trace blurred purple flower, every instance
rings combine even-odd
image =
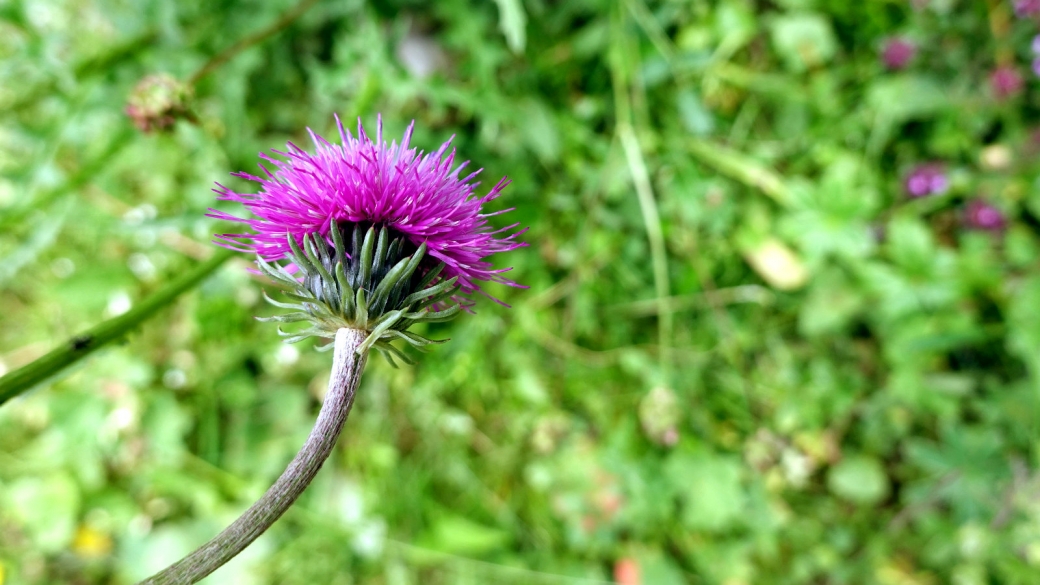
[[[995,207],[980,199],[974,199],[968,202],[965,211],[965,222],[969,228],[980,230],[995,231],[1002,230],[1006,225],[1006,220],[1002,212]]]
[[[1035,16],[1040,14],[1040,0],[1015,0],[1013,5],[1016,16],[1023,18]]]
[[[887,40],[882,51],[882,60],[886,68],[890,70],[899,70],[904,68],[914,56],[916,52],[916,46],[912,43],[904,39],[897,38]]]
[[[918,166],[912,170],[905,180],[905,189],[910,197],[918,198],[945,192],[949,186],[949,181],[942,166],[936,163],[931,163]]]
[[[990,83],[993,91],[998,99],[1006,99],[1020,92],[1023,87],[1023,79],[1020,73],[1012,66],[1000,66],[991,73],[990,78]]]
[[[1032,62],[1031,66],[1032,70],[1037,77],[1040,77],[1040,57],[1036,57]]]
[[[332,241],[329,232],[332,219],[339,223],[384,225],[417,246],[426,242],[429,257],[446,264],[441,279],[456,277],[462,293],[482,292],[475,281],[492,281],[511,286],[521,286],[501,275],[510,269],[494,269],[484,258],[493,254],[508,251],[527,245],[514,239],[526,230],[516,231],[501,238],[495,236],[514,229],[518,223],[494,231],[487,221],[490,216],[505,212],[482,213],[482,205],[498,197],[509,181],[504,177],[485,196],[475,196],[477,171],[459,178],[468,161],[454,166],[455,153],[450,140],[430,155],[409,147],[414,121],[406,130],[400,145],[383,140],[382,119],[378,118],[375,142],[366,135],[359,120],[357,138],[345,130],[337,115],[336,120],[342,144],[332,144],[308,129],[315,148],[313,155],[290,142],[288,152],[271,150],[285,159],[263,154],[259,156],[275,167],[273,172],[261,163],[267,179],[242,172],[232,175],[260,183],[259,193],[238,193],[218,183],[219,199],[242,203],[257,219],[245,218],[211,209],[208,216],[246,224],[253,232],[218,235],[218,243],[228,248],[254,253],[268,261],[282,261],[289,253],[288,234],[301,243],[305,234],[317,233]]]

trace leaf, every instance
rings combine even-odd
[[[797,72],[802,72],[825,64],[833,58],[837,49],[837,42],[829,21],[820,15],[812,13],[794,13],[775,17],[769,24],[773,46],[790,70]]]
[[[510,49],[515,53],[522,53],[526,44],[526,14],[520,0],[495,0],[499,10],[499,27],[505,38]]]
[[[827,484],[831,492],[842,498],[857,504],[868,505],[878,504],[887,497],[890,491],[889,480],[881,463],[877,459],[865,456],[854,456],[842,460],[829,471],[827,478]]]
[[[744,253],[746,259],[753,269],[771,286],[780,290],[795,290],[805,285],[809,278],[808,271],[801,259],[786,244],[775,238],[769,238],[758,245],[751,248]]]
[[[929,77],[917,75],[900,75],[881,79],[873,83],[867,91],[866,104],[871,108],[883,119],[891,123],[900,123],[910,119],[930,116],[950,106],[949,93],[946,87]]]
[[[554,118],[554,113],[542,100],[532,99],[524,102],[521,107],[524,122],[519,129],[528,148],[544,163],[554,163],[559,160],[561,151],[559,125]]]
[[[930,117],[951,107],[948,88],[932,79],[922,76],[903,75],[880,80],[871,85],[866,96],[866,103],[875,113],[876,119],[868,147],[869,152],[876,154],[894,137],[899,126],[910,120]]]
[[[710,134],[715,129],[715,120],[710,110],[704,104],[700,96],[690,89],[684,89],[679,91],[676,98],[679,115],[684,127],[692,134],[696,136],[702,136]]]
[[[740,478],[740,464],[733,458],[704,453],[692,454],[674,454],[666,464],[666,471],[683,503],[682,523],[688,528],[696,530],[722,531],[737,523],[744,508],[744,494]]]
[[[503,549],[512,539],[511,534],[504,530],[479,524],[461,516],[447,515],[436,520],[428,531],[420,540],[421,544],[426,547],[453,554],[477,556],[486,554],[490,552]]]
[[[1040,379],[1040,277],[1033,276],[1018,284],[1011,298],[1008,319],[1008,346],[1011,352],[1023,359],[1030,369],[1035,380]]]
[[[867,300],[839,270],[829,270],[814,278],[808,296],[799,315],[799,328],[805,334],[811,336],[839,333],[863,310]]]
[[[33,540],[36,548],[45,553],[55,553],[67,547],[72,540],[80,504],[80,491],[75,481],[63,472],[39,477],[23,477],[11,483],[5,490],[5,499],[9,510],[14,511],[18,519]]]

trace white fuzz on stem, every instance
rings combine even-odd
[[[367,332],[343,327],[336,332],[334,358],[328,392],[315,424],[305,444],[283,473],[267,492],[233,523],[213,539],[170,567],[143,581],[138,585],[187,585],[196,583],[226,563],[243,550],[271,526],[298,498],[310,483],[332,451],[349,414],[367,359],[367,350],[358,355],[358,350],[366,340]]]

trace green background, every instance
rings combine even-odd
[[[880,583],[886,585],[1040,582],[1040,477],[1037,458],[1040,387],[1040,133],[1040,85],[1029,68],[1036,20],[1016,18],[1005,0],[550,1],[542,0],[360,2],[321,0],[281,31],[233,56],[195,84],[194,116],[164,133],[141,134],[123,112],[129,92],[144,76],[163,71],[185,80],[217,53],[274,22],[294,5],[288,1],[5,0],[0,5],[0,369],[9,371],[150,294],[215,251],[210,235],[231,227],[204,217],[215,181],[247,190],[231,171],[256,171],[257,152],[307,142],[306,126],[332,138],[332,113],[373,126],[380,112],[390,138],[416,120],[415,145],[430,151],[454,134],[460,158],[483,168],[484,190],[505,174],[514,181],[492,209],[517,208],[494,222],[528,225],[527,248],[491,259],[530,289],[486,288],[513,308],[481,301],[473,314],[425,331],[452,341],[398,371],[373,358],[340,445],[307,494],[269,533],[207,582],[253,584],[569,583],[718,584]],[[214,536],[269,485],[304,441],[328,377],[330,355],[280,343],[274,327],[252,319],[278,312],[261,301],[262,283],[242,254],[127,338],[0,409],[0,584],[133,583]],[[908,200],[902,182],[914,164],[942,161],[952,185],[942,196]],[[1006,213],[1008,228],[991,234],[964,226],[964,203],[979,196]],[[886,38],[910,38],[919,49],[904,71],[886,71],[879,56]],[[999,64],[1017,67],[1025,87],[1005,100],[993,94],[988,77]]]

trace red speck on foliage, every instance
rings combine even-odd
[[[631,558],[625,557],[616,561],[614,568],[614,580],[620,585],[641,585],[639,565],[637,561]]]

